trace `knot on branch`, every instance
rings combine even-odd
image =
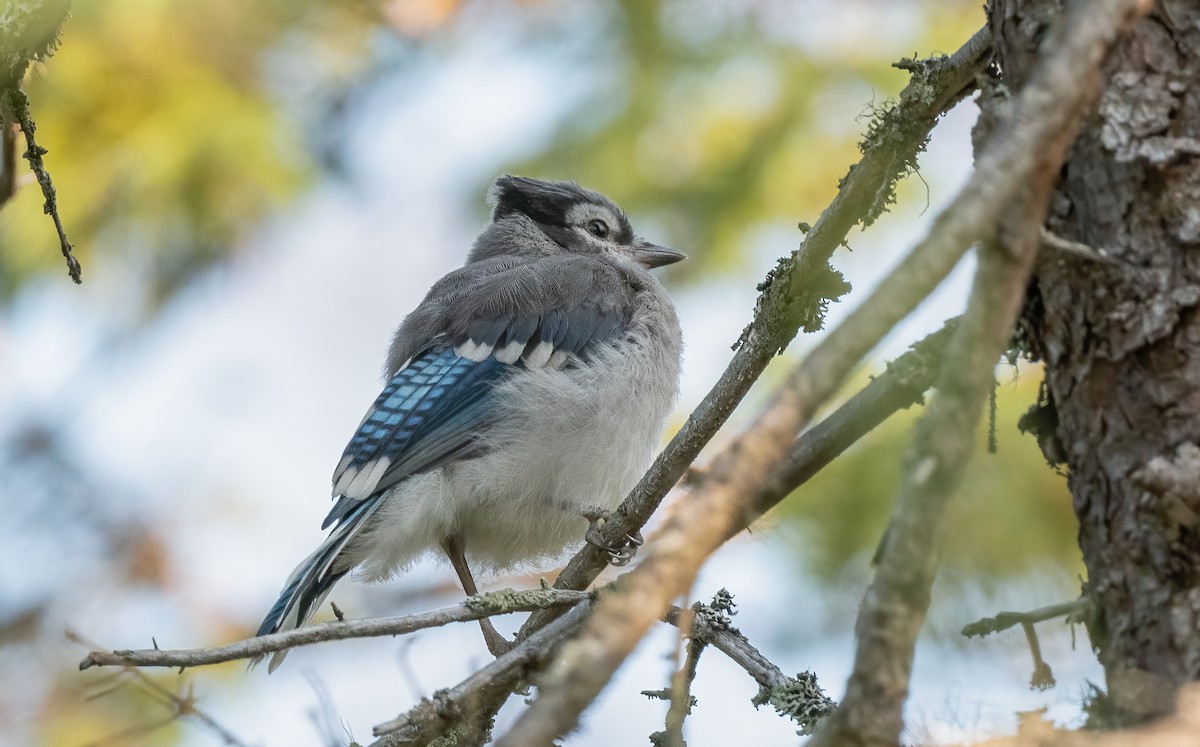
[[[825,695],[817,682],[816,676],[810,672],[802,672],[791,678],[786,678],[771,687],[762,686],[751,702],[754,706],[771,705],[777,713],[789,717],[801,726],[797,733],[802,736],[812,734],[819,723],[834,712],[837,704]]]

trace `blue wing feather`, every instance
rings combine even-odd
[[[335,485],[348,470],[365,470],[378,459],[387,458],[390,464],[365,495],[341,495],[323,524],[322,529],[341,519],[363,500],[392,486],[409,476],[430,470],[469,451],[480,428],[485,426],[489,411],[488,400],[494,385],[520,367],[501,363],[493,358],[478,362],[458,357],[449,343],[443,341],[426,349],[389,381],[346,448],[334,479]]]

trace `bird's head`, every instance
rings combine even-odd
[[[470,261],[511,254],[520,254],[531,247],[517,246],[523,229],[534,229],[549,241],[532,242],[570,253],[602,255],[609,254],[628,259],[649,269],[675,263],[687,257],[684,253],[650,243],[635,234],[625,213],[604,195],[583,188],[573,182],[540,180],[524,177],[506,175],[497,179],[489,193],[489,202],[493,205],[492,226],[481,235],[470,257]],[[515,226],[517,231],[503,230]]]

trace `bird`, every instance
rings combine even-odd
[[[614,564],[626,563],[642,541],[638,534],[621,547],[604,547],[598,529],[647,469],[678,393],[682,335],[676,310],[662,283],[649,271],[685,259],[687,255],[636,236],[626,214],[606,196],[568,181],[551,181],[505,174],[487,191],[492,217],[470,248],[464,265],[438,280],[395,332],[386,359],[383,388],[349,442],[332,476],[333,505],[321,528],[331,530],[324,542],[295,568],[257,632],[260,636],[301,627],[310,620],[337,582],[355,569],[365,581],[381,581],[402,573],[427,556],[445,554],[467,595],[479,593],[471,569],[498,572],[556,557],[582,539],[605,548]],[[484,618],[479,620],[489,652],[499,657],[513,646]],[[281,664],[286,650],[273,654],[269,672]]]

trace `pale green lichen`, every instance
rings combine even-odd
[[[562,603],[558,590],[544,587],[537,589],[517,590],[509,588],[470,596],[464,602],[471,611],[493,614],[503,613],[531,606],[539,608],[547,608]]]
[[[787,716],[800,725],[799,735],[811,735],[819,723],[834,712],[836,704],[832,699],[828,698],[818,684],[815,675],[810,672],[803,672],[792,678],[788,678],[770,688],[762,687],[759,692],[751,701],[754,706],[770,705],[781,715]]]
[[[737,614],[737,608],[732,594],[726,589],[722,588],[716,592],[709,604],[696,603],[693,607],[693,611],[696,617],[701,620],[709,631],[726,631],[737,632],[732,623],[732,617]]]

